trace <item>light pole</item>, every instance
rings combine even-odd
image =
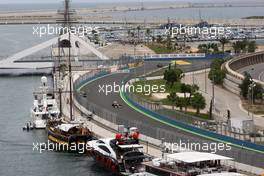
[[[215,99],[215,75],[213,75],[212,86],[212,103],[214,107]]]
[[[251,96],[251,109],[253,112],[254,98],[254,87],[256,87],[256,83],[252,80],[254,79],[250,79],[251,83],[249,86],[249,88],[248,95],[250,91],[251,91],[251,95],[249,95],[247,96],[250,97]],[[254,117],[254,114],[252,111],[252,121]],[[248,110],[248,114],[249,116],[249,112]]]
[[[205,79],[204,84],[205,82],[205,93],[207,93],[207,72],[206,68],[207,70],[207,65],[205,63],[205,72],[204,73]]]

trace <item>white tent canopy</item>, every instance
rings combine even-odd
[[[211,153],[197,152],[184,152],[180,153],[176,153],[167,155],[168,158],[175,161],[178,161],[186,163],[192,163],[205,161],[216,160],[231,160],[234,158],[231,158],[215,154]]]

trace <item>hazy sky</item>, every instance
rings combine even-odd
[[[46,1],[40,0],[0,0],[0,3],[4,4],[15,3],[59,3],[63,1],[64,0],[44,0]],[[90,2],[140,2],[155,1],[159,1],[161,2],[165,0],[73,0],[71,1],[74,2],[83,2],[81,3]],[[252,0],[166,0],[167,1],[173,1],[178,2],[176,1],[183,2],[252,2]],[[263,0],[253,0],[255,2],[263,2]]]

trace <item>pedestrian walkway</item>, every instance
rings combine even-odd
[[[243,120],[251,120],[252,116],[250,115],[242,108],[241,103],[240,97],[233,93],[219,86],[214,86],[215,98],[214,103],[215,111],[223,118],[219,120],[226,120],[227,112],[228,108],[231,112],[231,118]],[[197,84],[200,88],[201,93],[205,96],[207,105],[206,109],[209,110],[210,102],[212,98],[213,86],[211,82],[208,78],[209,69],[208,71],[199,72],[195,74],[188,74],[184,76],[183,82],[189,84]],[[264,118],[256,116],[254,116],[254,123],[258,126],[264,129]]]

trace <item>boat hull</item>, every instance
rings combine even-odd
[[[117,175],[122,175],[120,171],[120,167],[118,162],[112,158],[105,155],[102,155],[102,154],[98,152],[93,150],[88,150],[90,151],[86,151],[88,152],[88,156],[93,158],[95,162],[106,170],[111,171],[112,174]]]
[[[84,135],[78,134],[66,135],[60,134],[55,132],[49,128],[47,128],[48,138],[48,140],[55,144],[56,144],[56,149],[59,151],[67,151],[72,152],[85,153],[88,149],[89,151],[89,147],[87,143],[87,142],[94,139],[92,135]]]

